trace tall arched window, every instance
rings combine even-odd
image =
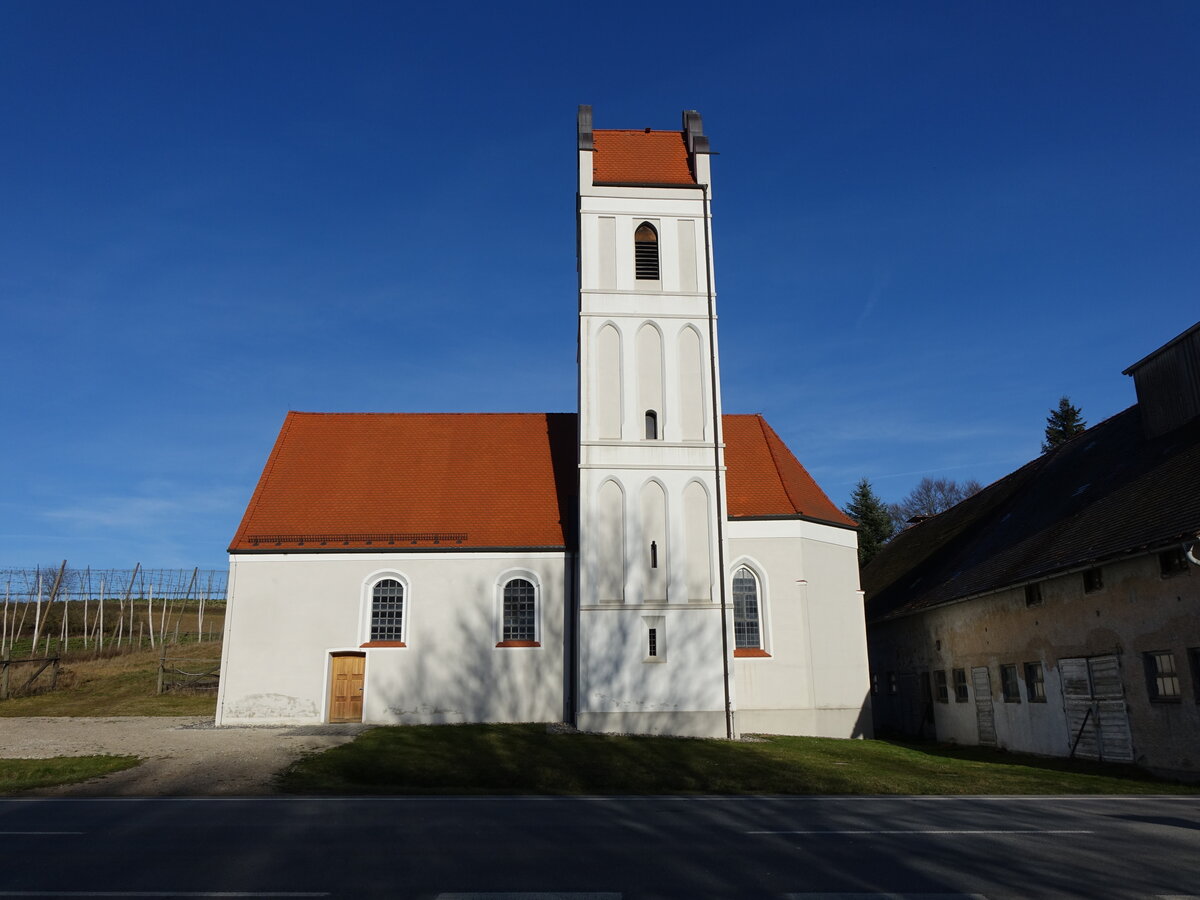
[[[660,274],[658,234],[654,226],[647,222],[643,222],[636,230],[634,235],[635,251],[635,274],[637,280],[659,280]]]
[[[537,594],[535,584],[524,578],[513,578],[505,583],[503,588],[502,635],[501,645],[516,646],[534,645],[537,640],[536,628],[537,612],[536,606]]]
[[[372,598],[370,641],[403,642],[403,627],[404,585],[396,579],[383,579],[373,587]]]
[[[747,566],[741,566],[735,571],[732,585],[734,616],[735,650],[758,649],[762,648],[761,635],[758,581],[753,572]]]
[[[648,440],[657,440],[659,436],[658,431],[658,417],[656,411],[652,410],[647,410],[645,414],[645,438]]]

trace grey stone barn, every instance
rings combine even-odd
[[[876,731],[1044,754],[1133,763],[1189,781],[1200,776],[1200,322],[1125,371],[1134,378],[1138,403],[1038,458],[947,511],[907,528],[887,545],[863,572]]]

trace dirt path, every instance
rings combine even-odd
[[[272,794],[272,775],[301,755],[347,743],[365,728],[359,725],[292,727],[214,728],[211,717],[33,717],[25,718],[0,718],[0,758],[35,758],[100,754],[133,754],[145,760],[135,768],[84,783],[37,790],[31,794],[43,796],[197,796]]]

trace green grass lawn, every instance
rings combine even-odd
[[[61,757],[46,759],[0,759],[0,794],[5,794],[61,784],[75,783],[130,768],[141,762],[136,756],[83,756],[79,757]]]
[[[548,734],[545,725],[457,725],[377,728],[360,735],[354,742],[299,760],[278,776],[281,790],[294,793],[385,794],[1085,794],[1200,793],[1200,787],[1163,782],[1130,767],[1052,760],[975,748],[906,745],[888,742],[789,737],[772,737],[753,742],[578,734]]]
[[[216,692],[156,694],[160,650],[146,648],[108,658],[67,658],[62,664],[58,690],[0,701],[0,717],[43,716],[157,716],[211,715],[215,714]],[[221,645],[215,642],[169,648],[171,656],[219,657]],[[42,678],[48,679],[48,673],[43,673]]]

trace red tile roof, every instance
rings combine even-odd
[[[294,551],[517,548],[563,548],[573,544],[573,518],[578,485],[575,414],[326,414],[289,412],[229,551]],[[800,516],[851,526],[760,416],[724,416],[729,516]]]
[[[696,183],[690,165],[683,133],[678,131],[596,130],[594,134],[593,171],[593,183],[671,184],[692,185]]]
[[[776,516],[809,518],[854,528],[857,524],[836,507],[761,415],[724,415],[723,420],[727,474],[726,496],[730,518]]]

